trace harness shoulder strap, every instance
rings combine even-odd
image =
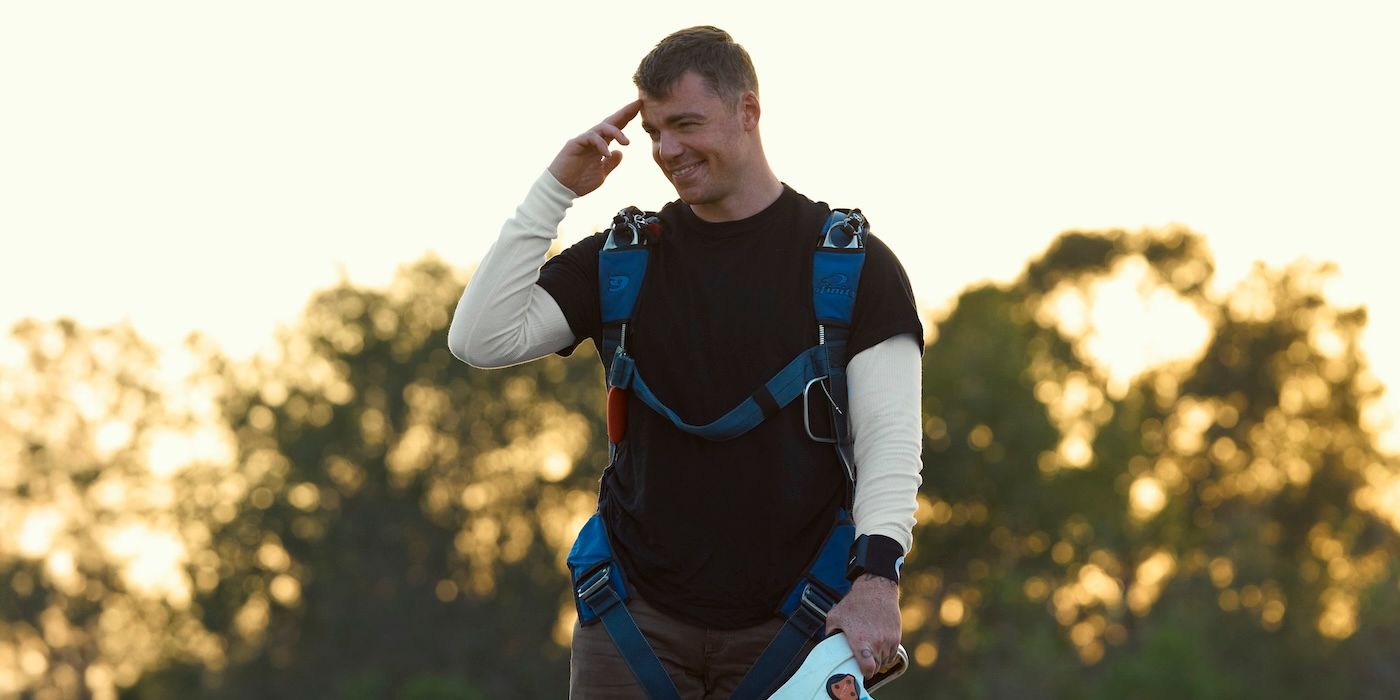
[[[819,345],[826,353],[827,378],[822,384],[830,411],[831,435],[817,436],[808,428],[809,436],[816,440],[832,443],[847,473],[848,481],[848,508],[853,495],[856,475],[852,440],[847,426],[848,392],[846,378],[847,353],[846,346],[853,320],[857,292],[865,258],[865,239],[869,229],[868,222],[859,209],[832,210],[823,228],[813,260],[813,306],[818,326]]]
[[[625,358],[626,331],[635,309],[644,280],[649,258],[649,244],[661,235],[660,221],[655,213],[642,211],[635,207],[627,207],[617,214],[607,232],[604,246],[598,257],[599,288],[602,329],[601,343],[597,349],[605,372],[610,374],[617,358]],[[627,398],[624,387],[617,387],[610,378],[608,382],[606,421],[610,453],[614,454],[625,433],[627,418]]]
[[[649,244],[660,235],[660,221],[654,213],[641,211],[635,207],[626,207],[615,216],[598,259],[600,305],[603,328],[603,346],[598,350],[605,369],[611,366],[614,353],[625,341],[625,329],[634,312],[645,275],[649,256]]]

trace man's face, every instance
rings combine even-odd
[[[756,99],[750,94],[741,98],[738,105],[730,106],[706,86],[702,77],[693,72],[686,72],[672,87],[668,96],[658,97],[643,93],[641,112],[643,128],[651,138],[653,158],[676,189],[680,199],[693,207],[711,205],[723,206],[724,202],[748,181],[755,165],[752,126],[756,126]]]

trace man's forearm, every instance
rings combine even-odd
[[[476,367],[502,367],[538,358],[567,346],[573,341],[573,334],[559,306],[549,294],[535,284],[539,277],[539,268],[574,197],[573,193],[545,171],[535,183],[513,217],[505,222],[500,235],[476,270],[457,305],[448,335],[449,347],[455,356]]]
[[[858,473],[853,515],[858,534],[884,535],[896,541],[906,553],[911,546],[921,467],[920,453],[922,448],[920,355],[917,342],[910,335],[899,335],[888,339],[855,355],[848,364],[851,422]]]

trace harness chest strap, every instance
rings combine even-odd
[[[806,403],[818,383],[833,413],[832,436],[818,436],[807,430],[813,439],[834,444],[850,479],[854,479],[854,466],[844,416],[847,394],[845,382],[845,343],[854,312],[855,297],[864,260],[863,236],[868,225],[858,210],[832,212],[823,228],[820,243],[813,254],[812,296],[818,331],[818,344],[803,352],[738,405],[713,422],[701,425],[688,423],[656,397],[639,374],[626,349],[626,336],[645,278],[651,243],[660,238],[660,219],[630,206],[615,217],[599,256],[599,284],[603,331],[599,354],[609,383],[607,414],[609,441],[615,447],[625,438],[628,390],[683,431],[713,440],[729,440],[749,431],[802,395]]]
[[[686,432],[715,441],[733,439],[752,429],[798,398],[809,394],[814,384],[830,376],[833,363],[844,361],[844,343],[813,346],[801,353],[771,379],[724,415],[708,424],[696,425],[688,423],[660,400],[637,371],[635,361],[621,348],[614,355],[608,375],[610,412],[614,401],[626,400],[625,391],[630,390],[646,405]],[[616,431],[610,426],[610,439]]]

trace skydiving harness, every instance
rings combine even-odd
[[[746,433],[801,397],[807,436],[834,447],[847,476],[845,505],[820,549],[777,611],[787,620],[731,696],[736,699],[766,698],[801,665],[804,644],[824,638],[826,614],[851,587],[846,578],[847,555],[856,531],[850,515],[855,480],[854,451],[847,424],[846,348],[864,256],[868,223],[859,210],[833,210],[825,222],[813,256],[812,295],[819,342],[800,353],[767,382],[719,419],[704,425],[689,424],[658,399],[642,377],[627,350],[627,332],[642,286],[652,245],[662,236],[658,216],[629,207],[615,216],[598,259],[603,332],[599,354],[607,376],[607,429],[611,462],[615,462],[626,432],[629,393],[681,430],[714,441],[730,440]],[[608,539],[600,513],[595,513],[583,527],[568,557],[580,623],[587,626],[600,620],[650,699],[677,698],[679,694],[625,606],[630,594]],[[824,405],[831,430],[820,436],[814,428],[811,411]]]

